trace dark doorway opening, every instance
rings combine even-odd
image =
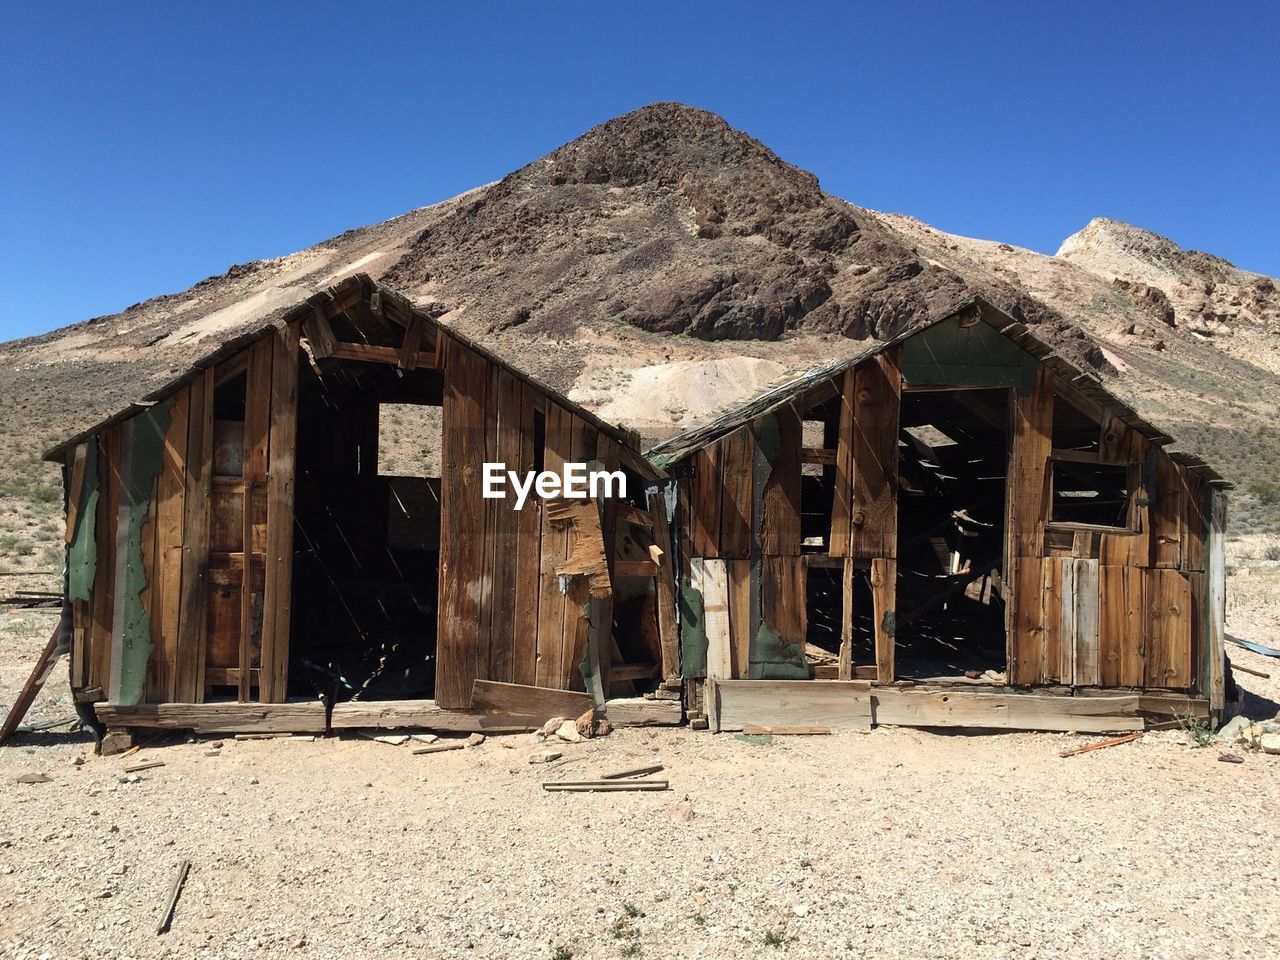
[[[896,617],[895,621],[896,675],[905,679],[965,679],[990,683],[1004,683],[1007,662],[1003,590],[1005,531],[1005,500],[1009,438],[1009,398],[1007,389],[932,389],[905,392],[902,401]]]
[[[400,370],[387,364],[328,360],[303,374],[300,385],[295,505],[295,554],[290,659],[290,694],[334,702],[350,700],[425,699],[434,698],[439,564],[443,378],[439,370]]]

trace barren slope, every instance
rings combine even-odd
[[[1276,325],[1269,284],[1212,259],[1144,241],[1126,259],[1113,255],[1124,224],[1091,225],[1057,258],[937,233],[916,221],[864,210],[822,193],[817,181],[712,114],[675,104],[657,104],[610,121],[498,182],[379,224],[356,229],[293,255],[236,266],[181,293],[158,297],[122,312],[0,346],[0,492],[55,502],[54,474],[34,464],[37,450],[139,397],[232,336],[260,326],[318,288],[359,269],[421,300],[439,300],[453,309],[445,318],[573,397],[654,437],[698,421],[778,381],[928,317],[976,290],[1028,323],[1069,357],[1091,368],[1189,445],[1246,479],[1280,447],[1263,398],[1277,396],[1274,354],[1238,344],[1272,335]],[[1217,279],[1200,312],[1180,288],[1167,295],[1176,315],[1171,327],[1151,263],[1191,290],[1198,264]],[[1258,294],[1231,315],[1228,285]],[[1257,449],[1253,458],[1239,456],[1246,442]]]

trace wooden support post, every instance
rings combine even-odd
[[[875,558],[871,562],[871,576],[877,669],[877,678],[880,683],[891,683],[895,678],[895,655],[896,559]]]
[[[855,566],[853,557],[845,557],[842,574],[842,622],[838,664],[838,679],[849,680],[853,679],[852,649],[853,635],[854,589]]]

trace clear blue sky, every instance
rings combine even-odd
[[[614,115],[657,100],[678,100],[715,111],[820,178],[826,190],[871,208],[911,213],[944,230],[1050,251],[1096,214],[1127,220],[1259,271],[1280,276],[1280,5],[1271,2],[1015,3],[624,3],[590,2],[249,4],[30,3],[7,5],[0,26],[0,338],[22,336],[120,309],[152,295],[179,290],[236,262],[279,255],[500,177]]]

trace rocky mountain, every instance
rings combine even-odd
[[[121,312],[0,346],[0,406],[8,432],[0,441],[11,463],[28,461],[38,448],[135,399],[234,335],[253,329],[307,295],[351,272],[365,271],[420,301],[439,301],[450,309],[444,318],[585,404],[656,437],[700,420],[789,376],[936,314],[972,292],[981,292],[1100,377],[1191,446],[1243,478],[1254,474],[1223,459],[1247,440],[1273,465],[1280,445],[1260,398],[1278,395],[1280,368],[1273,341],[1279,321],[1273,282],[1115,221],[1095,221],[1067,241],[1056,257],[941,233],[914,219],[865,210],[822,192],[818,180],[711,113],[676,104],[657,104],[611,120],[496,183],[376,225],[355,229],[296,254],[238,265],[181,293],[157,297]]]

